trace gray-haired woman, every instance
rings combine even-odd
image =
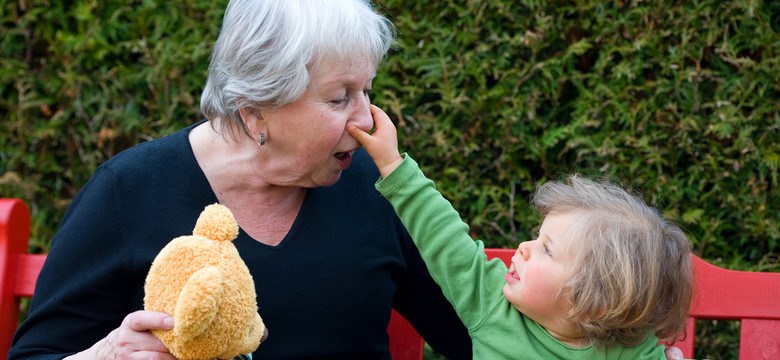
[[[171,238],[190,233],[200,211],[215,201],[230,207],[242,231],[234,242],[255,279],[260,313],[271,333],[254,354],[254,358],[389,359],[387,327],[392,307],[407,317],[436,349],[452,358],[470,358],[470,341],[464,328],[428,274],[422,260],[391,206],[372,188],[378,172],[357,141],[346,132],[349,125],[369,130],[372,125],[368,94],[379,63],[394,40],[394,27],[363,0],[234,0],[229,3],[213,53],[200,108],[207,119],[167,137],[143,143],[121,153],[102,165],[79,193],[67,211],[39,279],[28,317],[16,334],[10,359],[86,358],[91,359],[173,359],[162,344],[147,329],[171,329],[173,320],[166,314],[143,311],[143,280],[154,256]]]

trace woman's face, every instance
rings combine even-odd
[[[368,62],[356,62],[354,63],[336,63],[332,66],[313,71],[309,85],[301,98],[277,110],[261,112],[261,122],[264,126],[267,142],[261,153],[263,164],[262,176],[270,183],[275,185],[308,187],[329,186],[337,182],[342,172],[350,166],[354,151],[359,150],[360,144],[345,130],[350,126],[355,125],[367,132],[373,127],[373,120],[370,113],[368,92],[371,88],[376,69]]]

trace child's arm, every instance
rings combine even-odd
[[[364,146],[369,154],[373,159],[379,170],[382,178],[386,178],[403,160],[398,149],[397,136],[396,129],[387,115],[381,109],[371,103],[370,108],[371,114],[374,120],[375,130],[371,135],[354,126],[348,128],[349,133]]]
[[[353,127],[347,130],[362,143],[373,158],[383,177],[375,186],[391,203],[417,246],[433,278],[442,288],[445,295],[452,304],[467,327],[475,326],[491,313],[488,309],[503,299],[501,288],[508,268],[499,260],[487,262],[483,243],[472,239],[468,234],[469,227],[461,219],[459,214],[452,206],[436,189],[433,181],[427,179],[410,156],[403,157],[399,154],[395,129],[391,121],[381,109],[372,106],[372,115],[374,119],[376,130],[372,135]]]

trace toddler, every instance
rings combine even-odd
[[[538,188],[531,202],[544,218],[537,238],[520,244],[508,270],[501,260],[486,261],[483,242],[470,239],[467,226],[450,204],[435,188],[433,181],[427,179],[411,157],[399,154],[395,128],[383,110],[371,105],[376,130],[371,135],[353,126],[347,130],[368,150],[382,175],[375,186],[392,204],[418,247],[432,276],[441,287],[471,334],[474,359],[666,359],[663,346],[657,340],[673,341],[683,332],[692,296],[692,270],[689,257],[690,243],[679,227],[661,218],[657,211],[616,185],[594,182],[578,175],[570,176],[566,182],[549,182]]]

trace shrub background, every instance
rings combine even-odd
[[[401,149],[411,152],[471,226],[472,235],[493,247],[516,247],[519,241],[531,239],[539,221],[527,201],[536,184],[574,171],[625,183],[686,229],[699,256],[722,267],[745,270],[780,271],[780,196],[778,174],[780,166],[780,2],[770,1],[573,1],[515,0],[418,1],[384,0],[377,5],[398,26],[399,44],[379,70],[372,92],[373,102],[384,108],[398,124]],[[32,209],[31,251],[45,253],[69,202],[99,164],[132,144],[163,136],[201,119],[198,106],[212,45],[218,33],[226,1],[110,1],[78,0],[71,2],[19,0],[0,4],[0,196],[23,198]],[[725,358],[737,345],[731,336],[712,335],[708,343],[726,347],[696,357]]]

